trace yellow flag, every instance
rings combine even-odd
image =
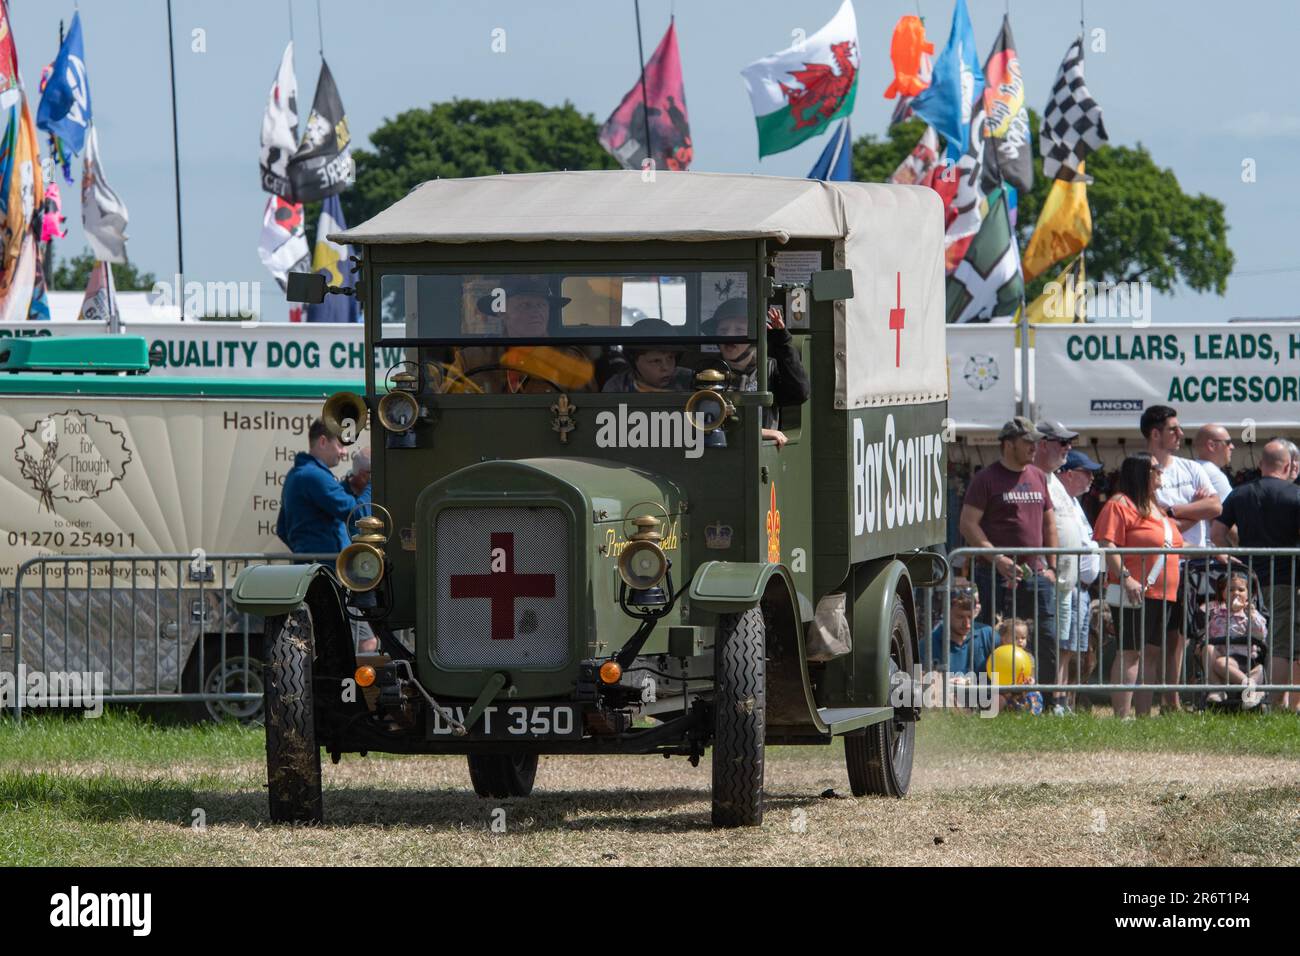
[[[1085,266],[1084,257],[1081,253],[1067,265],[1054,281],[1046,284],[1042,293],[1032,302],[1022,308],[1027,315],[1030,326],[1030,346],[1036,346],[1033,325],[1087,322],[1087,296],[1085,292]],[[1015,347],[1020,348],[1022,310],[1018,309],[1013,321],[1016,326]]]
[[[1086,184],[1082,182],[1068,182],[1058,179],[1053,183],[1023,257],[1023,271],[1025,282],[1029,282],[1053,264],[1081,252],[1090,242],[1092,225],[1086,194]]]
[[[1082,256],[1078,256],[1061,272],[1027,308],[1029,322],[1033,325],[1085,321],[1086,309],[1086,298],[1083,293]]]

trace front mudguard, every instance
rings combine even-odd
[[[258,565],[247,567],[238,575],[231,593],[232,602],[240,612],[269,617],[286,615],[303,603],[314,580],[321,576],[329,577],[325,566],[318,563],[280,565]]]
[[[766,720],[769,738],[814,737],[828,735],[829,729],[820,717],[810,677],[803,620],[796,588],[788,568],[781,564],[710,561],[701,565],[693,575],[688,594],[691,609],[733,615],[755,606],[762,606],[766,630]]]
[[[280,626],[281,619],[304,604],[310,612],[318,674],[340,679],[351,677],[356,669],[355,651],[351,625],[345,610],[344,596],[325,564],[258,565],[246,568],[238,575],[231,592],[232,602],[239,611],[264,617],[267,621],[267,642],[275,638],[274,629]]]

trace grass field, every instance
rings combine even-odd
[[[1246,717],[1183,714],[1125,723],[1082,715],[1065,719],[1004,715],[996,719],[928,714],[920,725],[913,790],[906,800],[849,799],[840,746],[769,750],[767,817],[761,830],[715,831],[709,827],[708,759],[694,769],[684,759],[544,757],[533,798],[485,802],[472,795],[463,758],[348,757],[325,770],[327,825],[313,829],[267,825],[262,732],[235,727],[158,727],[131,713],[110,711],[100,720],[50,717],[0,722],[0,865],[480,864],[687,865],[844,864],[951,865],[1012,864],[1300,865],[1300,721],[1287,714]]]

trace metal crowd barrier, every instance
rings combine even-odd
[[[24,562],[17,571],[14,587],[0,607],[0,670],[19,686],[19,675],[99,675],[104,700],[125,703],[162,702],[176,703],[203,702],[212,718],[256,719],[262,700],[261,654],[262,618],[236,611],[229,593],[240,570],[251,564],[317,561],[332,563],[336,554],[242,553],[192,554],[40,556]],[[25,694],[17,692],[11,704],[14,718],[21,721]]]
[[[960,595],[978,599],[979,611],[974,623],[995,626],[993,648],[1000,644],[995,622],[1006,617],[1026,622],[1034,668],[1033,680],[998,690],[1041,693],[1045,710],[1051,710],[1056,693],[1080,695],[1133,694],[1142,711],[1150,705],[1141,695],[1191,695],[1197,707],[1240,693],[1243,685],[1211,674],[1216,651],[1206,645],[1206,606],[1217,597],[1216,582],[1228,569],[1247,580],[1247,606],[1260,608],[1266,623],[1263,646],[1254,650],[1265,655],[1263,678],[1251,686],[1266,695],[1300,692],[1289,663],[1296,660],[1300,578],[1297,566],[1300,549],[1222,548],[961,548],[948,554],[951,570],[943,583],[926,591],[918,589],[918,625],[938,617],[938,655],[931,630],[920,631],[920,668],[941,675],[944,706],[952,706],[951,686],[981,678],[968,672],[956,681],[951,668],[951,608],[956,580],[970,582]],[[1157,644],[1145,641],[1149,614],[1160,614],[1147,602],[1130,612],[1105,604],[1106,587],[1118,581],[1107,558],[1140,555],[1143,583],[1150,577],[1161,554],[1167,559],[1156,572],[1152,590],[1163,591],[1174,560],[1181,561],[1177,602],[1170,602],[1169,624],[1159,629]],[[1063,593],[1035,571],[1015,587],[1007,587],[992,562],[1003,555],[1012,559],[1023,575],[1033,560],[1051,555],[1076,558],[1096,556],[1102,565],[1095,583]],[[1079,666],[1092,659],[1092,666],[1076,680],[1060,680],[1057,670],[1062,635],[1050,641],[1047,625],[1068,597],[1073,611],[1087,605],[1087,652],[1073,651]],[[1251,672],[1250,629],[1244,635],[1229,634],[1222,653],[1238,656],[1238,668]],[[1136,678],[1127,680],[1113,672],[1117,654],[1131,672],[1134,661],[1136,657]],[[1182,634],[1184,647],[1179,649],[1170,638],[1171,630]],[[1276,603],[1289,588],[1290,602]],[[1079,644],[1071,621],[1071,645]],[[1090,610],[1097,602],[1104,605],[1102,613]],[[1043,613],[1050,597],[1053,614]],[[1089,595],[1082,601],[1076,597],[1083,590]],[[1274,558],[1286,565],[1280,573]],[[1273,679],[1283,669],[1285,680]]]

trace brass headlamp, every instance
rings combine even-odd
[[[377,412],[380,422],[386,430],[395,434],[407,433],[418,421],[420,414],[420,407],[414,395],[419,389],[418,376],[412,372],[402,371],[392,375],[392,388],[379,400]]]
[[[638,530],[629,536],[627,544],[617,558],[616,566],[621,578],[633,592],[646,592],[657,588],[668,572],[669,562],[662,548],[661,519],[653,515],[642,515],[629,519]]]
[[[700,387],[688,399],[685,405],[685,414],[688,422],[700,431],[707,434],[721,427],[729,417],[735,414],[735,408],[725,396],[727,376],[724,372],[712,368],[699,371],[695,376],[695,384]],[[703,424],[696,420],[695,416],[705,402],[720,409],[713,420]]]
[[[379,504],[358,504],[348,516],[349,522],[358,509],[368,508],[382,512],[387,520],[373,513],[356,519],[352,542],[341,551],[336,559],[336,574],[345,587],[354,592],[364,592],[372,590],[382,582],[386,566],[386,557],[383,546],[387,543],[392,526],[391,514]]]

